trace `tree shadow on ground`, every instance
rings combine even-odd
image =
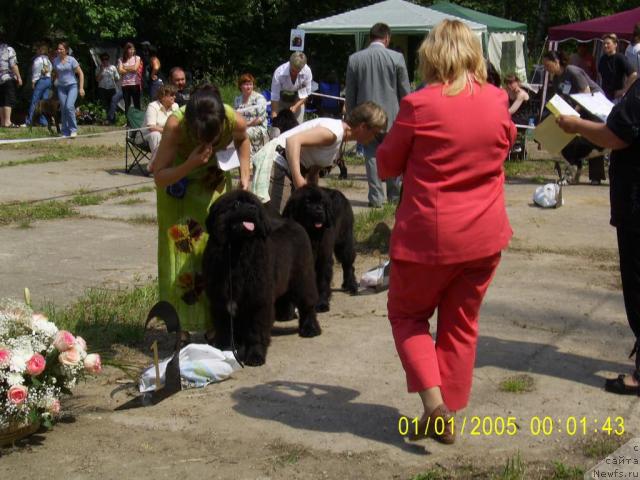
[[[338,386],[286,381],[272,381],[267,383],[250,387],[240,388],[233,392],[232,397],[237,403],[232,407],[235,411],[252,418],[276,421],[295,429],[331,433],[350,433],[356,436],[396,447],[409,453],[425,455],[424,445],[408,443],[398,432],[398,420],[402,415],[397,409],[383,405],[353,402],[361,393],[353,389]]]

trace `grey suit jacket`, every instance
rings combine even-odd
[[[402,54],[393,50],[385,48],[381,43],[372,43],[369,47],[351,55],[348,62],[346,80],[346,107],[348,112],[363,101],[373,101],[382,107],[388,116],[388,127],[390,128],[398,113],[400,99],[410,92],[407,68]]]

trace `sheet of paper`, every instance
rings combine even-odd
[[[534,132],[534,140],[540,143],[543,149],[552,154],[559,154],[560,152],[576,135],[566,133],[557,125],[555,116],[549,115],[545,120],[538,124]]]
[[[229,146],[227,149],[216,152],[218,164],[221,170],[225,171],[229,171],[240,167],[239,157],[235,148],[232,145],[230,149]]]
[[[552,112],[555,117],[562,115],[579,116],[579,113],[568,104],[563,98],[556,94],[547,102],[546,107],[548,109]]]
[[[570,95],[574,100],[588,111],[604,122],[605,122],[614,105],[602,92],[595,92],[593,93],[583,93]]]

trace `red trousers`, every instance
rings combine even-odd
[[[408,392],[417,392],[436,386],[440,386],[444,402],[449,409],[455,411],[462,409],[467,405],[471,388],[478,333],[478,318],[482,301],[499,263],[501,253],[481,259],[452,265],[427,265],[396,260],[392,260],[390,271],[390,286],[388,296],[388,313],[397,350],[406,374]],[[437,333],[435,344],[430,332],[429,320],[438,308]]]

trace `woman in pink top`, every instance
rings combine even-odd
[[[455,438],[449,410],[456,411],[467,406],[470,393],[478,332],[478,315],[482,300],[500,260],[501,250],[507,246],[512,234],[505,208],[503,163],[515,138],[516,130],[508,111],[507,93],[486,82],[486,68],[478,38],[462,22],[445,20],[428,35],[419,50],[423,78],[428,86],[402,99],[398,116],[377,153],[378,173],[381,179],[403,175],[403,190],[391,239],[391,265],[388,313],[398,353],[406,373],[408,391],[419,393],[425,410],[414,438],[432,437],[444,443],[453,443]],[[429,332],[429,319],[438,308],[437,333],[435,344]]]
[[[135,54],[135,48],[132,43],[128,42],[124,46],[122,58],[118,60],[118,71],[121,76],[121,83],[123,96],[125,104],[125,114],[128,110],[133,100],[134,107],[141,110],[141,83],[142,61],[140,57]]]

